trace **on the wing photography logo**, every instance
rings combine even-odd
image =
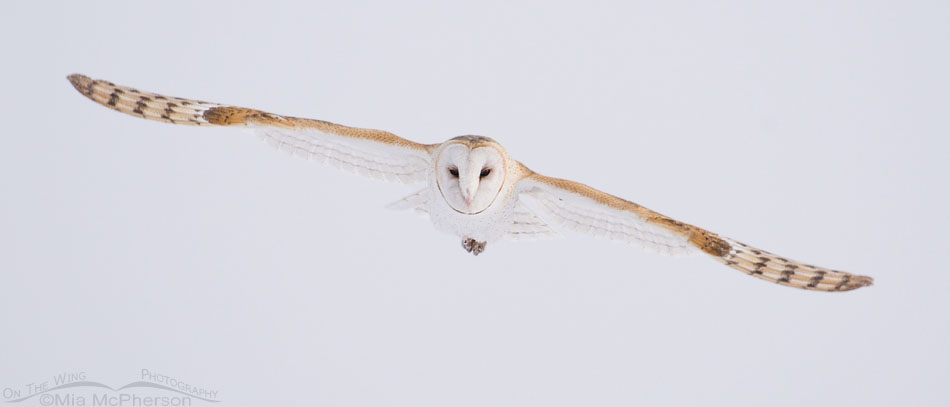
[[[114,387],[89,379],[85,372],[73,372],[54,375],[52,379],[30,383],[17,387],[3,387],[2,396],[5,402],[23,405],[58,406],[106,406],[111,407],[134,406],[162,407],[167,406],[190,406],[202,403],[219,403],[218,391],[181,380],[174,377],[145,369],[141,369],[138,379],[120,387]]]

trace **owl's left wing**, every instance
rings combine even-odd
[[[702,251],[728,266],[753,276],[779,284],[803,289],[823,291],[846,291],[873,284],[872,278],[814,266],[790,260],[662,215],[637,204],[600,191],[578,182],[548,177],[526,170],[528,174],[517,183],[518,199],[523,200],[543,218],[557,225],[579,232],[641,246],[646,249],[674,255],[691,253]]]
[[[167,96],[147,92],[101,80],[94,80],[81,74],[73,74],[67,78],[81,94],[104,106],[132,116],[174,124],[200,126],[237,126],[251,130],[274,147],[305,158],[332,165],[343,170],[372,178],[403,183],[424,182],[431,162],[429,151],[431,146],[414,142],[384,131],[349,127],[324,121],[284,116],[253,109]]]

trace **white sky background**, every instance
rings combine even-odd
[[[0,160],[0,387],[19,386],[72,370],[117,387],[147,368],[220,391],[221,405],[404,406],[600,405],[948,405],[950,398],[947,238],[950,65],[947,2],[786,2],[748,2],[714,6],[663,2],[563,6],[550,3],[471,5],[340,2],[281,4],[217,2],[64,2],[56,5],[5,1],[0,6],[2,146]],[[768,284],[703,257],[668,258],[618,244],[573,235],[559,241],[492,244],[476,259],[420,217],[383,208],[417,188],[371,181],[280,154],[241,131],[170,126],[117,114],[82,98],[64,78],[73,71],[146,90],[385,130],[422,142],[438,142],[463,133],[497,138],[519,161],[544,174],[578,180],[680,219],[791,258],[876,277],[876,286],[842,294],[814,293]]]

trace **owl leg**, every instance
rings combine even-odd
[[[471,253],[476,256],[485,250],[486,242],[478,242],[475,240],[470,238],[466,238],[462,240],[462,247],[467,251]]]

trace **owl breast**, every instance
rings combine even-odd
[[[461,213],[453,208],[444,198],[433,181],[429,186],[428,207],[428,213],[433,224],[436,229],[462,238],[469,238],[484,242],[498,241],[505,235],[511,222],[516,200],[513,196],[511,188],[505,188],[489,207],[477,214],[471,214]]]

